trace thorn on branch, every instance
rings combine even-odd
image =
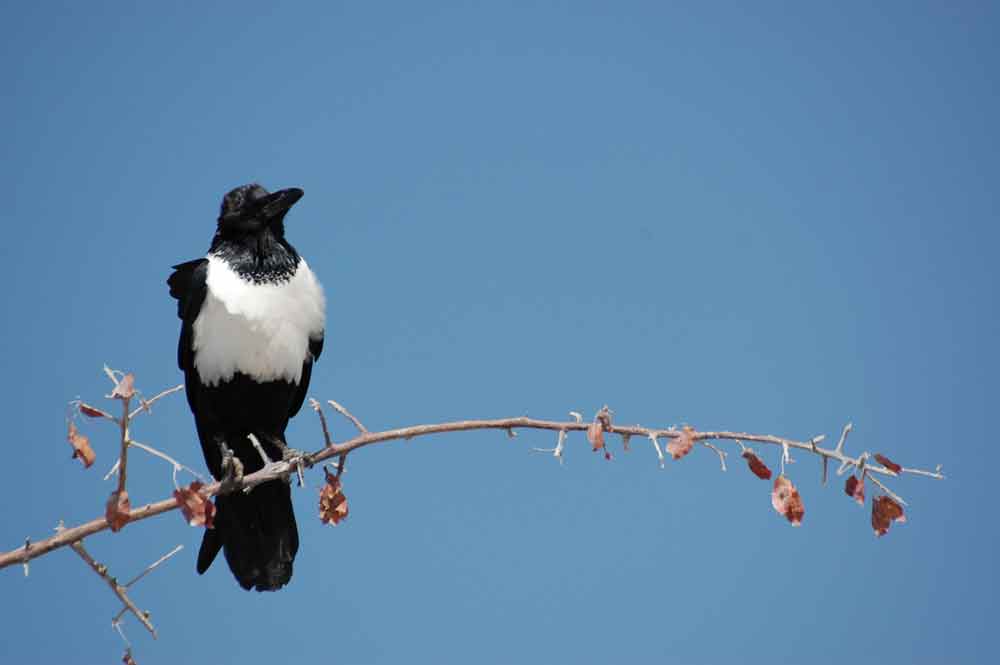
[[[559,462],[561,466],[563,462],[564,445],[568,432],[564,429],[560,429],[558,432],[557,445],[553,448],[532,448],[533,452],[547,453],[551,453]]]
[[[867,474],[867,477],[872,480],[875,484],[894,500],[900,504],[904,506],[908,504],[899,496],[892,491],[884,484],[873,474]]]
[[[656,434],[652,432],[648,434],[648,437],[652,443],[658,457],[659,465],[661,469],[665,469],[665,459],[663,451],[658,441]]]
[[[727,471],[726,460],[726,453],[722,450],[716,446],[706,441],[700,442],[707,447],[715,451],[719,456],[721,465],[721,469],[723,472]]]
[[[265,466],[269,466],[272,462],[271,460],[263,448],[260,442],[253,433],[248,433],[248,438],[251,442],[253,446],[260,456]]]
[[[842,454],[845,443],[848,435],[853,429],[853,424],[849,422],[844,427],[837,445],[835,449],[835,452]]]

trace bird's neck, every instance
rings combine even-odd
[[[213,240],[209,254],[223,260],[238,274],[246,280],[256,282],[268,282],[285,281],[294,275],[300,259],[294,248],[282,237],[278,237],[268,229],[264,229],[261,233],[229,237],[218,233]]]

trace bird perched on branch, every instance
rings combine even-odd
[[[182,321],[177,361],[185,376],[186,393],[207,464],[214,477],[229,485],[240,485],[243,474],[257,471],[272,460],[288,460],[298,455],[285,441],[286,424],[301,408],[308,388],[313,363],[319,358],[324,342],[325,301],[321,285],[307,264],[285,238],[284,220],[289,210],[303,195],[302,189],[292,188],[271,193],[256,183],[235,188],[224,196],[214,237],[206,257],[177,265],[168,280],[170,295],[178,300],[178,316]],[[205,531],[197,562],[199,575],[207,570],[221,548],[238,583],[245,589],[277,590],[289,582],[299,542],[288,481],[278,480],[257,485],[250,492],[236,491],[216,498],[214,528]]]

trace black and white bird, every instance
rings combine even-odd
[[[304,192],[296,187],[271,193],[256,183],[235,188],[224,196],[214,237],[206,257],[177,265],[168,280],[170,295],[178,300],[178,316],[182,321],[177,361],[185,376],[186,393],[208,467],[215,478],[237,484],[243,475],[263,468],[265,461],[249,436],[255,437],[270,460],[289,459],[294,453],[285,440],[286,423],[301,409],[310,380],[313,363],[320,357],[324,339],[325,301],[322,287],[308,265],[285,238],[284,218]],[[289,582],[299,542],[288,482],[278,480],[261,484],[248,493],[240,491],[217,497],[214,527],[205,531],[197,562],[198,573],[205,573],[221,549],[237,581],[244,589],[277,590]]]

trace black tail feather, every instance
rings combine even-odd
[[[298,534],[291,499],[291,490],[287,481],[277,480],[256,486],[249,494],[238,491],[232,494],[216,497],[215,527],[205,531],[197,562],[197,570],[200,575],[207,570],[221,549],[232,572],[240,585],[247,590],[255,588],[259,591],[276,590],[288,583],[292,575],[292,564],[298,548]]]

